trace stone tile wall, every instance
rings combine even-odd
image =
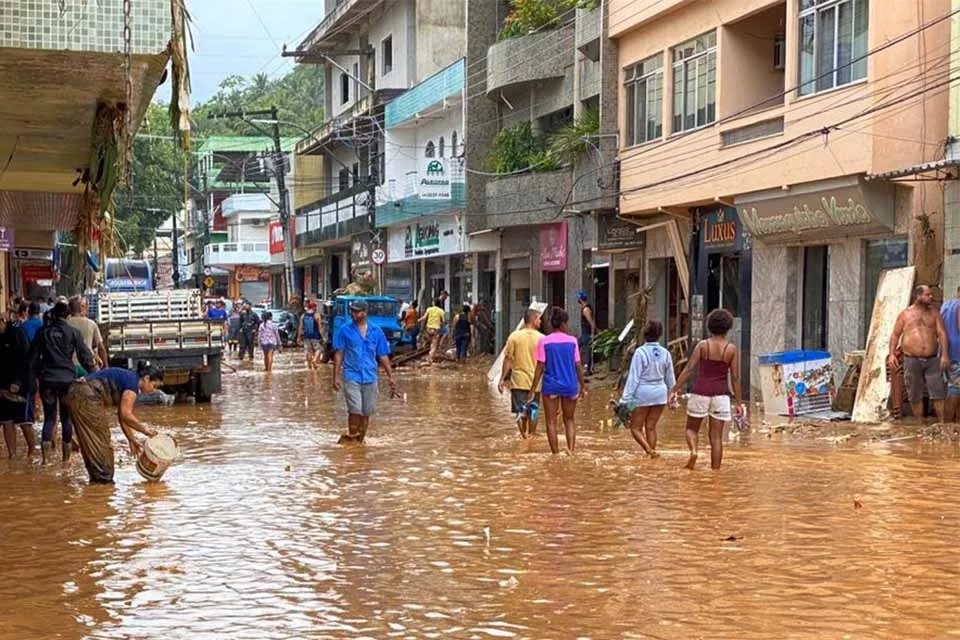
[[[84,51],[110,53],[123,51],[123,0],[20,0],[3,0],[0,7],[0,48],[9,48]],[[132,50],[134,54],[156,55],[165,49],[170,37],[170,0],[131,0]]]

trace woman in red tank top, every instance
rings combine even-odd
[[[704,418],[709,417],[709,438],[711,449],[711,465],[713,469],[720,469],[723,453],[723,433],[725,423],[731,420],[730,391],[732,385],[735,402],[735,409],[738,416],[742,415],[740,372],[740,354],[735,345],[726,339],[733,324],[733,316],[725,309],[716,309],[706,316],[706,326],[711,336],[697,344],[690,359],[671,391],[671,403],[684,387],[695,369],[697,373],[688,401],[687,409],[686,440],[691,454],[685,467],[692,470],[696,464],[699,433]]]

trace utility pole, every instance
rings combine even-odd
[[[172,277],[175,289],[179,289],[181,276],[179,269],[179,251],[177,235],[177,212],[175,211],[172,217],[172,266],[173,270]]]
[[[250,121],[247,117],[269,117],[272,125],[270,136],[273,140],[275,157],[274,166],[274,175],[277,183],[279,198],[279,210],[283,233],[284,248],[285,277],[288,302],[293,297],[302,298],[294,280],[293,235],[290,229],[290,223],[289,198],[285,179],[286,165],[280,137],[280,125],[276,106],[266,110],[231,112],[216,114],[210,114],[209,118],[240,118],[254,128],[264,132],[258,126]]]

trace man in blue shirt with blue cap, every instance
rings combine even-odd
[[[953,299],[944,301],[940,308],[940,312],[947,335],[948,340],[950,364],[946,372],[947,394],[943,416],[939,416],[946,422],[954,422],[960,415],[960,287],[957,288],[957,296]]]
[[[363,443],[369,424],[369,418],[376,413],[378,397],[378,378],[380,365],[385,369],[393,398],[398,395],[390,363],[390,347],[381,329],[367,323],[368,302],[354,299],[348,306],[352,321],[334,333],[333,347],[335,351],[333,385],[334,391],[339,392],[343,388],[348,410],[348,433],[341,436],[339,443]]]

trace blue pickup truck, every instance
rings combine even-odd
[[[351,322],[348,304],[359,299],[367,302],[369,309],[367,315],[368,323],[378,327],[382,330],[391,348],[391,353],[395,355],[412,347],[412,342],[400,325],[399,318],[400,303],[396,298],[388,296],[369,296],[341,295],[323,304],[322,310],[325,345],[323,362],[332,360],[333,352],[332,346],[335,333],[347,323]]]

